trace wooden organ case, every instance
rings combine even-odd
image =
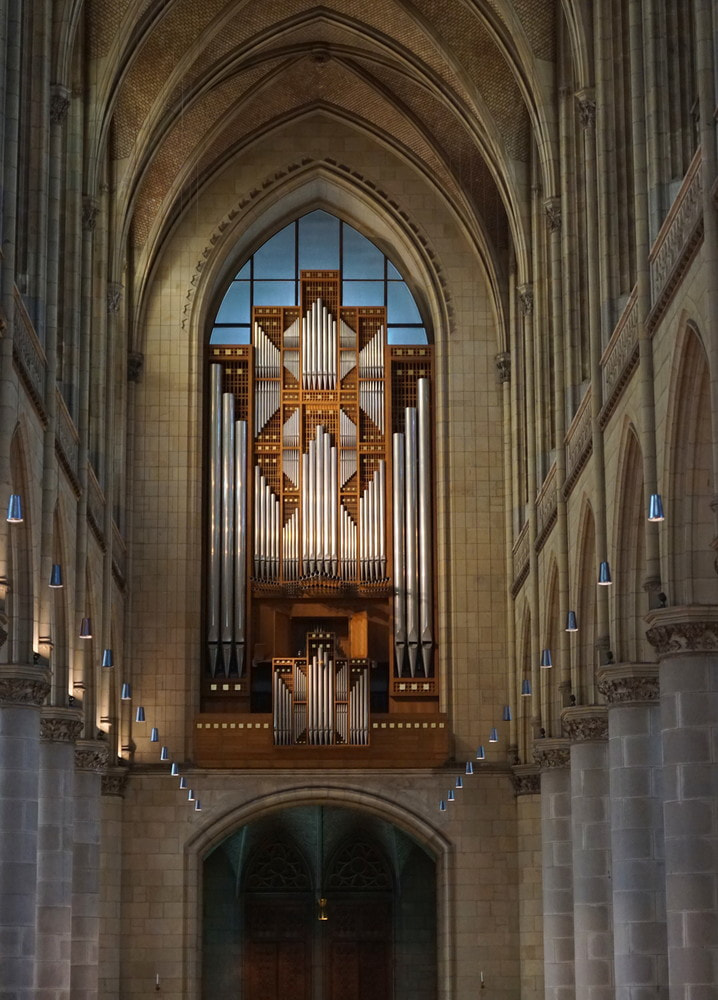
[[[430,346],[387,346],[385,307],[342,306],[339,271],[302,271],[299,306],[253,308],[251,345],[210,346],[209,481],[206,611],[201,714],[195,723],[196,762],[211,766],[273,766],[314,762],[325,766],[424,766],[443,763],[447,753],[446,719],[440,712],[435,650],[432,455],[432,356]],[[371,710],[371,691],[380,708]]]

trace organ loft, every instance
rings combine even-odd
[[[206,638],[202,676],[202,710],[195,723],[195,752],[205,766],[262,766],[313,761],[322,753],[324,766],[414,766],[419,748],[424,762],[441,764],[447,755],[445,716],[438,711],[440,683],[434,621],[434,543],[432,489],[432,357],[429,345],[387,345],[385,306],[342,306],[340,271],[301,271],[298,305],[253,307],[250,343],[209,346],[209,475],[206,510]]]

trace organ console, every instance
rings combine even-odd
[[[385,308],[342,306],[340,272],[303,271],[299,306],[253,308],[251,345],[211,345],[209,372],[209,452],[206,641],[203,699],[205,707],[224,699],[229,708],[248,710],[261,673],[270,670],[274,745],[363,746],[369,742],[371,672],[385,664],[388,710],[437,711],[438,691],[434,657],[431,347],[387,345]]]

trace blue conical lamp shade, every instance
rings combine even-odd
[[[458,775],[456,779],[456,788],[458,789],[462,789],[463,787],[463,779],[461,775]]]
[[[49,584],[50,588],[58,589],[63,587],[62,573],[61,564],[53,564],[52,566]]]
[[[179,783],[179,788],[184,791],[187,787],[187,781],[186,777],[182,776],[181,775]]]
[[[126,701],[131,700],[131,687],[129,683],[123,682],[121,689],[121,700]]]
[[[161,746],[160,761],[169,761],[169,752],[167,746]]]
[[[446,801],[444,800],[440,800],[439,807],[440,811],[446,811],[447,806],[446,805]]]
[[[489,738],[489,743],[498,743],[498,732],[496,728],[491,728]]]
[[[21,496],[18,494],[11,494],[8,501],[7,518],[6,518],[9,523],[21,523],[23,520]]]
[[[606,586],[612,584],[612,580],[610,568],[608,561],[601,561],[599,569],[598,585]]]
[[[567,614],[567,618],[565,631],[570,632],[578,632],[577,617],[575,611],[570,610]]]
[[[480,745],[477,749],[476,754],[476,760],[484,760],[486,756],[485,749],[484,745]]]
[[[143,706],[138,706],[136,712],[136,716],[135,721],[139,723],[141,722],[145,722],[145,712]]]
[[[528,697],[532,695],[531,683],[528,678],[524,678],[522,682],[521,693],[522,697]]]
[[[102,668],[110,668],[114,666],[113,659],[113,654],[112,649],[107,648],[103,650],[102,663]]]
[[[471,762],[470,760],[466,762],[466,767],[465,771],[466,775],[473,775],[474,773],[474,769],[472,761]]]
[[[503,721],[512,721],[512,716],[511,709],[509,705],[505,705],[503,709]]]
[[[454,789],[449,789],[447,797],[447,801],[451,802],[455,801],[455,793]]]
[[[171,766],[170,774],[173,776],[178,776],[180,772],[180,770],[179,765],[175,762],[173,762]]]
[[[652,522],[659,522],[664,520],[665,518],[661,494],[651,494],[649,502],[649,509],[648,520]]]
[[[201,811],[201,802],[198,798],[195,802],[195,811]]]
[[[150,742],[159,742],[159,733],[157,727],[152,727],[150,737]]]
[[[83,639],[92,639],[92,633],[91,618],[83,618],[81,622],[79,637]]]
[[[188,795],[187,797],[189,802],[195,801],[194,791],[190,788],[188,791]]]
[[[548,668],[552,667],[552,661],[551,652],[548,648],[542,650],[540,666],[543,668]]]

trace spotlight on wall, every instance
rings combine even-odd
[[[665,518],[661,494],[651,494],[649,502],[649,507],[648,520],[652,522],[659,522],[664,520]]]
[[[145,712],[143,706],[138,706],[136,711],[136,715],[135,720],[138,723],[145,722]]]
[[[8,523],[22,523],[23,519],[21,495],[17,494],[11,494],[9,498],[6,518]]]
[[[502,717],[504,722],[512,721],[512,716],[511,709],[509,705],[505,705],[503,708],[503,715]]]
[[[127,701],[131,700],[131,687],[129,683],[123,681],[121,688],[121,697],[120,695],[122,701]]]
[[[49,583],[49,588],[58,589],[63,587],[62,573],[61,564],[52,564],[51,573]]]
[[[104,668],[110,668],[114,666],[112,649],[107,648],[103,650],[101,666]]]
[[[497,728],[491,728],[489,738],[489,743],[498,743],[498,732]]]
[[[90,639],[93,637],[92,634],[91,618],[82,618],[81,625],[79,634],[79,638],[84,639]]]
[[[552,668],[552,658],[550,649],[546,648],[542,650],[541,657],[540,666],[543,668]]]
[[[522,682],[521,693],[522,697],[528,697],[532,695],[531,683],[528,678],[524,678]]]
[[[566,624],[565,631],[570,632],[578,632],[577,617],[575,611],[569,610],[567,614],[567,620]]]
[[[608,561],[601,561],[599,569],[598,585],[607,586],[612,584],[612,580],[610,568]]]

